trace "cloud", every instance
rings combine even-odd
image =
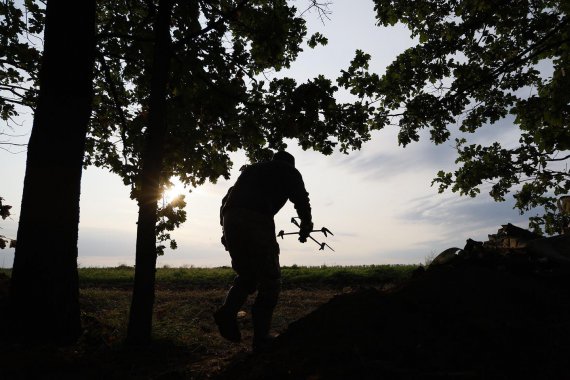
[[[353,173],[361,174],[366,180],[377,181],[395,177],[401,174],[408,173],[419,170],[432,170],[434,178],[437,171],[441,170],[452,171],[457,167],[455,160],[457,156],[455,145],[455,138],[465,138],[469,144],[479,144],[487,146],[497,141],[507,148],[519,146],[520,130],[514,123],[514,117],[509,115],[493,124],[484,125],[474,133],[464,133],[459,131],[460,122],[448,125],[451,135],[448,141],[440,145],[435,145],[430,139],[430,134],[428,129],[419,130],[419,141],[410,143],[406,147],[398,146],[397,139],[398,127],[374,132],[371,141],[365,144],[362,150],[354,152],[347,156],[342,155],[335,160],[338,165]]]
[[[500,142],[503,147],[510,148],[520,145],[519,140],[521,132],[518,126],[514,124],[514,116],[508,115],[493,124],[485,124],[472,133],[459,132],[459,128],[461,120],[456,124],[449,127],[452,134],[451,141],[454,142],[456,138],[465,138],[469,144],[480,144],[484,146],[488,146],[494,142]]]
[[[494,233],[502,224],[511,223],[526,228],[528,224],[528,214],[520,215],[518,211],[513,209],[514,201],[511,197],[504,202],[496,202],[486,194],[482,194],[476,198],[460,197],[454,194],[444,195],[419,197],[411,200],[409,209],[397,215],[398,219],[411,223],[428,223],[441,226],[445,233],[430,241],[420,242],[416,244],[435,244],[446,241],[450,241],[454,236],[467,236],[476,239],[486,239],[487,234]]]
[[[14,253],[15,249],[11,248],[12,249],[8,248],[0,250],[0,268],[11,268],[14,260]]]
[[[346,170],[360,175],[368,180],[377,181],[395,177],[402,174],[408,174],[420,170],[432,170],[434,175],[439,169],[450,170],[455,164],[456,153],[451,143],[436,145],[429,141],[428,132],[424,131],[421,135],[420,141],[412,143],[404,148],[397,145],[396,136],[375,135],[362,151],[352,153],[348,156],[344,156],[338,160],[338,165]],[[373,145],[375,141],[381,142]]]

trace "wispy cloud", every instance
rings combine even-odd
[[[366,151],[356,152],[343,159],[339,160],[340,167],[354,173],[362,175],[365,179],[374,181],[381,180],[385,180],[403,174],[413,172],[419,170],[431,169],[435,173],[440,169],[449,169],[454,166],[455,155],[455,151],[451,144],[445,144],[437,146],[432,143],[425,136],[419,142],[411,144],[404,148],[398,147],[395,140],[390,142],[390,144],[385,143],[374,145],[368,145]]]
[[[445,233],[428,243],[435,243],[449,240],[457,235],[469,236],[469,233],[473,234],[472,238],[477,238],[477,235],[493,233],[503,224],[510,223],[525,227],[528,223],[528,214],[522,215],[513,208],[514,200],[509,198],[504,202],[496,202],[486,194],[473,198],[447,194],[437,197],[419,197],[411,200],[409,209],[399,214],[398,218],[409,223],[429,223],[442,226]]]

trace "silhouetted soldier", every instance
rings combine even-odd
[[[309,199],[300,173],[295,167],[294,156],[284,151],[275,153],[272,160],[247,166],[222,201],[220,220],[224,231],[222,242],[232,257],[232,267],[237,275],[227,295],[224,304],[213,314],[221,335],[230,341],[237,342],[241,341],[241,335],[237,322],[237,313],[249,295],[258,291],[252,310],[254,332],[253,350],[265,349],[271,339],[269,332],[273,311],[277,303],[281,285],[281,274],[279,262],[279,246],[277,242],[273,217],[289,199],[293,204],[301,220],[300,241],[304,243],[313,227]]]

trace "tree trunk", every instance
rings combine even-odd
[[[139,208],[137,231],[135,276],[133,294],[130,312],[127,336],[127,343],[131,345],[149,344],[151,337],[153,306],[155,293],[156,247],[157,203],[160,197],[160,184],[163,159],[164,139],[167,131],[166,110],[166,92],[168,79],[170,55],[171,51],[170,23],[173,0],[160,0],[155,28],[155,43],[149,105],[149,123],[145,139],[145,149],[142,156],[141,187],[138,198]]]
[[[69,343],[75,341],[81,332],[80,314],[78,296],[77,251],[80,190],[85,141],[92,103],[94,54],[95,50],[95,0],[72,1],[50,0],[47,4],[43,54],[39,80],[40,92],[27,153],[27,162],[12,278],[12,301],[15,339],[22,341],[31,340],[44,343]]]

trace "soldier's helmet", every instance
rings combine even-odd
[[[289,153],[285,151],[279,151],[273,154],[273,160],[277,160],[284,161],[288,163],[294,167],[295,165],[295,160],[294,156]]]

